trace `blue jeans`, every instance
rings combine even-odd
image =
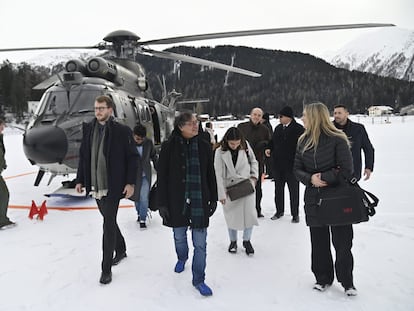
[[[142,182],[140,192],[140,196],[139,201],[135,202],[135,204],[136,210],[141,222],[145,222],[147,217],[149,201],[148,202],[149,197],[149,193],[150,189],[148,180],[145,176],[143,177],[142,178]]]
[[[249,227],[251,228],[245,228],[243,231],[243,241],[250,241],[252,233],[253,227]],[[231,241],[237,241],[237,230],[233,229],[228,229],[230,240]]]
[[[191,229],[192,233],[192,238],[194,250],[193,258],[192,263],[192,271],[193,277],[192,284],[195,286],[205,281],[205,272],[206,264],[207,228],[200,228],[198,229]],[[186,261],[188,258],[188,254],[189,250],[187,240],[187,231],[188,227],[177,227],[173,228],[175,247],[178,259],[178,260],[182,261]]]

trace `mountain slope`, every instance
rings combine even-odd
[[[372,73],[384,76],[407,80],[414,81],[414,31],[398,28],[385,28],[378,31],[362,36],[357,39],[350,42],[337,52],[333,57],[327,58],[328,61],[335,66],[351,70],[355,70]]]

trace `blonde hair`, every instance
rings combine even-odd
[[[350,145],[347,136],[340,130],[336,128],[330,119],[329,109],[323,103],[319,102],[315,102],[305,106],[304,109],[304,113],[306,114],[307,124],[306,128],[304,132],[298,139],[299,144],[305,142],[302,153],[310,149],[314,148],[316,149],[318,145],[320,137],[322,133],[328,136],[335,136],[339,137],[343,139],[347,142],[348,146]]]

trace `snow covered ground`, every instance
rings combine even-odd
[[[203,298],[191,285],[191,264],[187,263],[185,271],[179,275],[172,271],[176,261],[171,229],[162,226],[160,217],[154,213],[147,230],[141,231],[136,222],[136,212],[129,201],[122,201],[118,221],[126,239],[128,257],[119,265],[113,268],[113,282],[105,287],[99,284],[101,248],[102,220],[93,200],[46,199],[49,212],[44,221],[30,220],[28,216],[31,199],[40,204],[46,197],[42,196],[60,185],[61,178],[55,178],[50,186],[46,186],[46,178],[37,189],[33,184],[37,169],[29,164],[22,151],[22,135],[8,127],[5,132],[6,158],[9,166],[3,173],[11,193],[9,216],[19,224],[16,228],[0,231],[0,311],[86,310],[276,310],[414,310],[414,214],[412,198],[414,174],[414,117],[391,117],[388,124],[382,119],[352,118],[365,124],[376,151],[375,168],[371,180],[360,184],[380,197],[377,213],[368,223],[354,225],[354,243],[353,252],[355,261],[354,278],[359,295],[351,298],[345,296],[342,287],[336,281],[330,289],[323,293],[312,290],[314,279],[310,269],[310,245],[308,229],[304,223],[302,203],[300,208],[301,220],[300,224],[292,224],[289,214],[277,221],[269,220],[275,211],[273,200],[274,183],[266,180],[263,185],[264,195],[262,203],[265,217],[253,231],[252,243],[256,252],[253,257],[247,257],[240,246],[237,254],[227,253],[228,239],[224,218],[220,206],[212,219],[208,234],[208,248],[206,282],[213,290],[213,297]],[[214,123],[220,137],[233,122]],[[63,211],[58,207],[80,207],[80,210]]]

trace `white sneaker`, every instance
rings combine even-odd
[[[357,296],[357,291],[355,287],[351,287],[347,289],[345,289],[345,294],[348,296]]]

